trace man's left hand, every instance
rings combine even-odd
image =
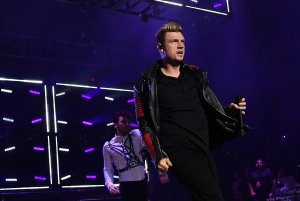
[[[232,103],[230,104],[230,108],[233,108],[238,109],[242,111],[242,114],[245,114],[246,106],[246,99],[244,98],[242,98],[240,102],[238,104]]]

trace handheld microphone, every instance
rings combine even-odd
[[[244,136],[245,132],[244,128],[243,117],[242,110],[238,110],[238,132],[240,136]],[[235,96],[235,104],[237,104],[237,105],[241,102],[242,98],[242,96]]]

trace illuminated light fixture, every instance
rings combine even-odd
[[[6,148],[3,150],[6,152],[14,150],[16,147],[14,146]]]
[[[230,12],[229,1],[230,0],[226,0],[227,8],[227,12],[229,13]]]
[[[57,123],[64,124],[69,124],[65,121],[58,120]]]
[[[96,175],[86,175],[86,178],[89,179],[96,179],[97,178]]]
[[[70,176],[72,175],[68,175],[63,177],[62,176],[61,180],[66,180],[72,177]]]
[[[222,7],[222,3],[215,3],[213,6],[215,9],[218,8]]]
[[[72,185],[70,186],[62,186],[62,188],[88,188],[101,187],[105,187],[105,185]],[[119,186],[119,184],[114,184],[114,186]]]
[[[0,188],[0,190],[4,191],[11,190],[24,190],[39,189],[49,189],[49,186],[44,186],[42,187],[25,187],[11,188]]]
[[[47,179],[44,177],[38,176],[33,177],[36,179],[34,180],[44,181]]]
[[[48,103],[47,99],[48,101],[47,96],[47,89],[46,85],[44,85],[45,97],[45,106],[46,120],[46,125],[47,133],[51,132],[50,131],[49,114],[48,107]]]
[[[51,157],[52,159],[51,155],[51,151],[50,140],[49,134],[47,137],[48,152],[49,167],[50,182],[51,186],[52,184],[52,162]]]
[[[109,97],[105,96],[106,101],[107,100],[114,101],[114,98]]]
[[[67,148],[59,148],[59,151],[65,152],[69,152],[69,149]]]
[[[33,124],[35,124],[42,121],[42,118],[37,118],[39,119],[35,119],[30,122]]]
[[[35,147],[37,146],[33,147],[34,150],[39,151],[45,151],[45,148],[41,147]]]
[[[12,90],[6,89],[1,89],[1,92],[8,93],[12,93]]]
[[[40,95],[40,92],[35,90],[29,90],[29,93],[32,94],[36,95]]]
[[[183,6],[183,4],[178,3],[170,1],[160,0],[156,0],[154,1],[159,2],[172,5],[177,6]]]
[[[3,117],[3,119],[2,117],[3,121],[10,122],[14,122],[14,119]]]
[[[85,95],[84,94],[80,96],[84,99],[90,100],[91,98],[91,96]]]
[[[194,3],[198,3],[198,0],[190,0],[190,2]]]
[[[61,93],[56,94],[56,96],[61,96],[65,95],[65,92],[61,92]]]
[[[126,102],[129,103],[131,103],[135,101],[135,99],[130,99]]]
[[[86,88],[92,88],[96,89],[98,88],[94,86],[82,85],[73,84],[61,83],[56,83],[56,85],[65,86],[77,87]]]
[[[5,181],[10,182],[16,182],[17,180],[17,178],[6,178]]]
[[[95,148],[89,148],[85,150],[85,153],[87,153],[91,152],[95,150]]]
[[[36,80],[26,80],[16,79],[12,79],[0,77],[0,81],[9,81],[24,82],[29,83],[42,84],[43,82],[44,81]]]
[[[133,127],[138,127],[138,125],[133,123],[131,123],[129,124]]]
[[[203,11],[217,14],[222,15],[227,15],[227,13],[224,13],[211,10],[201,8],[197,7],[191,6],[186,5],[186,7],[192,9],[199,10]]]
[[[92,126],[94,124],[92,122],[84,121],[82,121],[82,124],[89,126]]]
[[[55,136],[55,144],[56,150],[55,148],[56,154],[56,161],[57,167],[56,165],[57,171],[57,183],[60,184],[60,171],[59,162],[58,147],[58,143],[57,136]],[[49,159],[50,161],[50,158]]]
[[[112,122],[110,123],[108,123],[107,126],[111,126],[115,123]]]
[[[114,175],[113,178],[115,178],[119,179],[119,176]]]
[[[57,119],[56,114],[56,108],[55,93],[55,89],[53,85],[52,88],[52,94],[53,108],[53,113],[54,127],[54,133],[57,133],[57,121],[56,117]]]
[[[105,90],[119,91],[133,92],[133,90],[124,89],[114,88],[100,87],[100,89]]]

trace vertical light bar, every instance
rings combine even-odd
[[[56,149],[56,153],[57,165],[57,174],[58,184],[60,184],[60,173],[59,164],[58,151],[58,147],[57,136],[55,136]]]
[[[50,140],[49,136],[47,136],[48,144],[48,153],[49,165],[49,169],[50,181],[51,186],[52,184],[52,168],[51,155],[51,151]]]
[[[226,0],[227,10],[228,14],[230,12],[229,1],[230,0]]]
[[[57,124],[56,115],[56,111],[55,96],[55,91],[54,86],[52,86],[52,90],[53,104],[53,111],[54,125],[54,132],[57,133]]]
[[[45,105],[46,119],[46,123],[47,133],[51,132],[50,131],[49,115],[48,105],[47,96],[47,89],[46,85],[44,85],[45,97]]]

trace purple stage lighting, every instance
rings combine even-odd
[[[134,102],[134,99],[131,99],[127,101],[127,103],[131,103]]]
[[[41,147],[35,147],[37,146],[33,147],[34,150],[39,151],[45,151],[45,148]]]
[[[86,175],[86,178],[89,179],[96,179],[97,178],[96,175]]]
[[[33,177],[36,179],[34,180],[44,181],[47,179],[44,177],[38,176]]]
[[[216,3],[212,6],[215,8],[219,8],[222,7],[222,3]]]
[[[85,150],[85,153],[87,153],[91,152],[95,150],[94,148],[89,148]]]
[[[91,98],[91,96],[85,95],[84,94],[80,96],[82,97],[82,98],[90,100]]]
[[[36,95],[40,95],[40,92],[35,90],[29,90],[30,93]]]
[[[35,124],[42,121],[42,118],[37,118],[39,119],[35,119],[30,122],[33,124]]]
[[[84,121],[82,121],[83,124],[88,126],[92,126],[94,124],[92,122]]]
[[[131,123],[129,124],[133,127],[136,127],[137,129],[138,125],[137,124]]]

